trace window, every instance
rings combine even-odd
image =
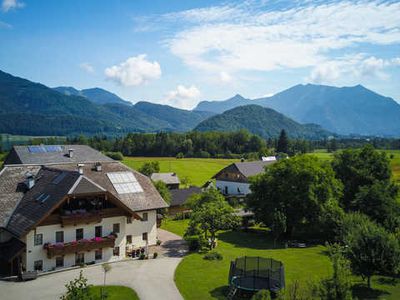
[[[83,228],[78,228],[80,229],[76,229],[76,240],[80,240],[83,239],[83,234],[84,236],[83,232]]]
[[[132,244],[132,235],[127,235],[126,238],[126,243],[128,244]]]
[[[58,256],[60,257],[56,257],[56,267],[63,267],[64,265],[64,257],[62,256]]]
[[[148,221],[148,213],[143,213],[142,217],[142,221]]]
[[[120,255],[120,251],[119,247],[114,247],[113,251],[113,255],[115,256],[119,256]]]
[[[132,222],[132,218],[131,217],[127,217],[127,224],[131,224]]]
[[[80,265],[84,263],[84,253],[76,253],[75,258],[75,263],[76,265]]]
[[[102,226],[96,226],[95,229],[95,237],[102,237]]]
[[[34,237],[34,244],[35,246],[42,245],[43,243],[43,234],[35,234]]]
[[[99,249],[95,251],[95,260],[102,260],[102,249]]]
[[[64,232],[62,231],[58,231],[55,233],[55,237],[56,243],[63,243],[64,241]]]
[[[39,261],[34,261],[34,270],[37,271],[43,271],[43,261],[41,260],[37,260]]]
[[[113,225],[113,233],[119,233],[120,231],[120,224],[118,223],[114,224]]]
[[[146,232],[142,234],[142,240],[147,241],[148,239],[148,233]]]

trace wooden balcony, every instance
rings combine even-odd
[[[103,217],[101,212],[86,212],[84,213],[77,213],[66,215],[61,215],[60,217],[62,226],[82,224],[98,223],[101,222]]]
[[[44,249],[47,250],[47,255],[49,259],[55,256],[60,256],[73,253],[80,252],[89,251],[97,249],[114,247],[115,243],[116,236],[112,235],[106,236],[108,237],[94,238],[89,240],[87,239],[83,239],[78,241],[74,241],[67,243],[62,243],[50,244],[48,243],[44,245]]]

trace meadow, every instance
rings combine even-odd
[[[305,248],[293,248],[273,247],[273,243],[267,231],[258,228],[248,232],[240,231],[231,231],[221,232],[218,236],[218,245],[216,249],[224,258],[220,261],[209,261],[203,259],[204,254],[198,253],[191,253],[182,260],[175,272],[175,280],[178,288],[185,299],[195,300],[199,299],[225,299],[228,291],[228,277],[230,261],[242,256],[251,256],[270,257],[283,262],[285,267],[285,275],[286,285],[296,280],[305,283],[322,279],[329,276],[332,272],[332,267],[326,252],[326,246],[318,245]],[[372,282],[373,291],[368,290],[364,282],[358,277],[353,277],[354,283],[353,295],[361,299],[384,299],[391,300],[400,299],[400,280],[378,276],[374,276]],[[166,220],[161,227],[182,236],[188,224],[187,220],[180,221]]]
[[[191,158],[178,159],[173,157],[124,157],[123,163],[136,170],[139,170],[144,163],[150,161],[158,161],[160,164],[160,172],[175,172],[181,180],[186,177],[189,179],[189,185],[201,186],[209,180],[210,180],[212,176],[225,167],[230,164],[239,160],[231,159],[213,159]]]

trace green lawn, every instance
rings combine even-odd
[[[139,298],[136,293],[135,291],[130,288],[123,286],[106,286],[105,289],[108,296],[106,299],[109,300],[139,300]],[[102,286],[93,286],[90,288],[90,292],[91,296],[93,296],[95,300],[99,299],[100,300],[101,298],[101,292]]]
[[[223,255],[223,261],[207,261],[203,259],[203,254],[193,253],[185,257],[178,267],[175,274],[175,280],[178,288],[185,299],[225,299],[227,292],[228,285],[227,281],[229,269],[230,261],[241,256],[253,256],[270,257],[282,261],[285,267],[285,276],[287,284],[295,279],[300,281],[305,280],[320,279],[328,276],[331,272],[331,266],[328,258],[325,253],[325,247],[321,245],[302,249],[285,248],[277,249],[273,248],[266,232],[261,230],[256,230],[252,232],[223,232],[219,234],[218,241],[217,251]],[[387,278],[375,276],[373,280],[374,291],[368,291],[360,279],[355,277],[355,292],[359,299],[364,299],[367,297],[370,299],[400,299],[400,280],[393,282]],[[189,221],[175,221],[169,220],[161,227],[177,234],[182,234]]]
[[[239,160],[229,159],[212,159],[190,158],[178,159],[171,157],[125,157],[123,163],[132,168],[138,170],[145,162],[152,161],[159,161],[160,165],[160,172],[175,172],[181,178],[188,177],[191,185],[201,186],[215,174],[222,169],[233,162],[237,162]]]

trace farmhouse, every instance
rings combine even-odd
[[[179,189],[180,182],[179,178],[176,173],[170,173],[153,173],[150,178],[153,182],[160,181],[164,182],[167,187],[172,190],[175,189]]]
[[[156,190],[149,178],[139,173],[87,146],[72,145],[74,146],[22,146],[14,147],[6,161],[4,168],[0,172],[0,269],[3,275],[17,275],[21,270],[30,271],[46,271],[78,265],[120,260],[129,255],[132,250],[156,244],[157,235],[156,218],[156,210],[168,206]]]
[[[221,191],[224,195],[229,196],[244,196],[250,193],[249,177],[262,173],[267,166],[271,165],[277,161],[269,160],[271,161],[262,161],[242,162],[234,163],[226,167],[213,176],[216,181],[216,188]]]
[[[177,189],[171,190],[171,202],[170,207],[168,211],[170,215],[175,215],[179,213],[186,213],[190,211],[185,205],[186,205],[187,201],[192,195],[197,194],[201,194],[202,192],[202,188],[197,187],[193,186],[188,187],[190,188],[181,189]]]

